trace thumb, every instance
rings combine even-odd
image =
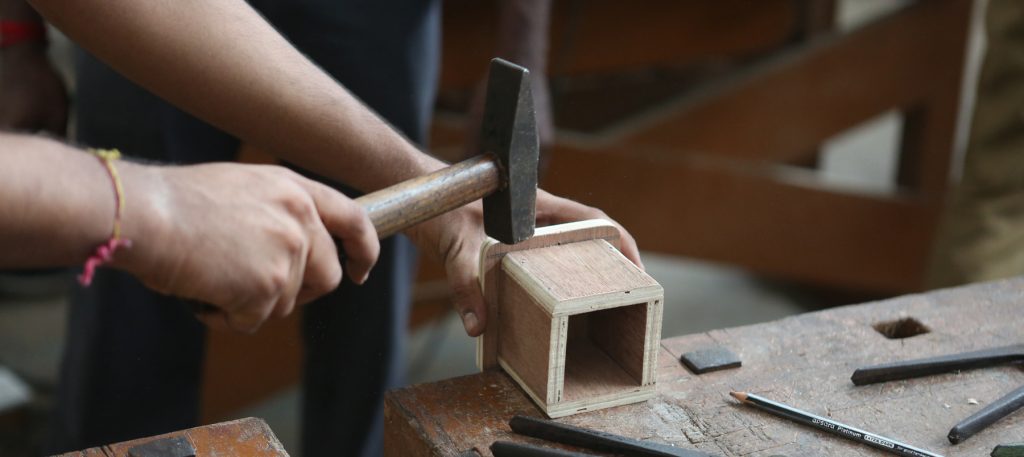
[[[463,323],[467,335],[472,337],[479,336],[486,329],[487,315],[487,310],[478,280],[479,274],[479,251],[481,243],[478,239],[473,241],[460,243],[449,255],[445,263],[447,275],[453,294],[453,304]]]

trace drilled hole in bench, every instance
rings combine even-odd
[[[900,339],[907,338],[923,334],[929,333],[930,329],[916,319],[908,317],[892,321],[878,323],[872,326],[874,329],[887,338],[892,339]]]

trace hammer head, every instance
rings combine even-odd
[[[533,100],[527,69],[495,57],[491,62],[480,138],[482,151],[496,156],[502,172],[503,185],[499,190],[484,198],[485,232],[491,237],[505,244],[514,244],[533,237],[535,222],[539,145]]]

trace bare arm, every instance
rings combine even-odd
[[[75,0],[32,0],[32,4],[54,24],[87,49],[136,82],[187,111],[275,155],[367,192],[427,173],[445,165],[421,152],[293,48],[242,0]],[[477,282],[477,255],[484,236],[480,205],[475,203],[407,230],[417,245],[445,262],[459,312],[469,335],[478,335],[486,324],[485,308]],[[538,214],[556,214],[549,223],[605,216],[601,211],[542,193],[538,197]],[[639,264],[635,244],[628,242],[625,254]],[[624,239],[632,240],[624,230]]]
[[[187,0],[163,1],[104,0],[34,0],[30,3],[67,35],[131,79],[183,109],[275,155],[367,192],[418,176],[443,165],[419,151],[335,81],[298,52],[242,0]]]
[[[95,247],[110,237],[114,218],[114,193],[103,166],[96,158],[54,141],[0,133],[0,155],[3,164],[0,168],[0,252],[0,268],[65,266],[82,263]],[[142,202],[137,199],[127,211],[134,215]],[[134,179],[135,174],[130,165],[125,176]],[[132,230],[141,229],[141,224],[131,224]]]
[[[294,307],[336,288],[342,273],[332,235],[341,239],[348,255],[347,272],[356,282],[362,283],[378,257],[379,246],[373,226],[360,205],[324,185],[306,179],[282,167],[229,164],[212,164],[182,167],[157,167],[118,161],[115,165],[123,182],[125,209],[122,218],[122,237],[132,241],[132,247],[115,252],[112,266],[130,272],[156,291],[216,304],[223,312],[205,317],[207,323],[251,332],[271,315],[287,315]],[[83,262],[96,247],[111,237],[115,211],[115,191],[103,163],[95,157],[55,141],[38,137],[0,133],[0,268],[74,265]]]

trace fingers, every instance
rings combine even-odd
[[[305,284],[307,276],[307,261],[311,247],[311,243],[307,238],[304,243],[295,250],[292,258],[285,268],[288,271],[283,275],[288,279],[281,284],[280,294],[273,306],[271,314],[276,317],[284,317],[290,314],[296,305],[297,297]]]
[[[641,269],[645,269],[640,257],[639,251],[635,240],[627,230],[600,210],[571,200],[555,196],[542,190],[538,190],[537,201],[537,225],[550,225],[588,219],[606,219],[616,226],[620,234],[620,252]]]
[[[303,305],[337,288],[341,280],[343,271],[339,262],[337,249],[330,234],[322,224],[313,224],[303,283],[296,299],[297,305]]]
[[[206,326],[214,330],[222,331],[227,330],[234,330],[229,325],[227,319],[227,314],[219,309],[208,311],[206,311],[194,314],[197,319]]]
[[[628,231],[615,221],[612,221],[614,225],[618,228],[620,235],[620,252],[642,270],[646,269],[641,259],[639,251],[635,240]]]
[[[480,247],[482,240],[478,237],[468,237],[454,247],[445,263],[448,279],[453,291],[453,304],[463,323],[467,335],[471,337],[479,336],[486,329],[487,311],[478,280],[479,268],[478,264]]]
[[[364,284],[379,255],[380,246],[376,231],[365,211],[359,204],[340,193],[320,183],[296,176],[297,180],[313,198],[321,219],[328,232],[341,239],[343,248],[347,258],[346,267],[349,276],[356,284]]]
[[[251,334],[257,331],[266,319],[267,315],[259,313],[253,313],[252,310],[256,308],[270,309],[268,305],[253,307],[243,307],[240,312],[229,312],[219,308],[212,308],[195,314],[196,318],[205,325],[212,329],[221,331],[226,330],[242,333]]]

